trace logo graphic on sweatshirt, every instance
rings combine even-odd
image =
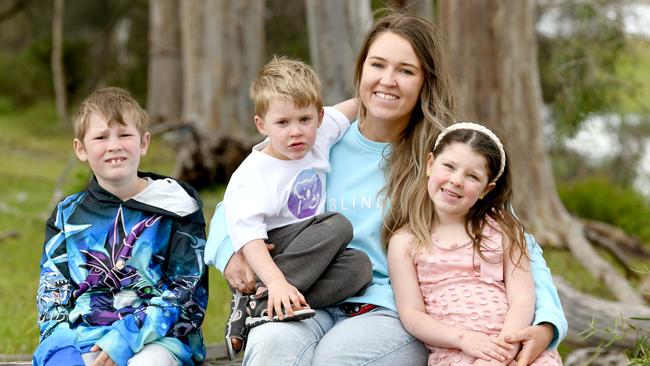
[[[296,218],[305,218],[314,215],[317,211],[318,207],[323,195],[323,186],[320,178],[313,169],[308,169],[300,172],[294,181],[291,192],[288,199],[288,209]]]

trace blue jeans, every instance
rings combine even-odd
[[[370,312],[354,317],[349,317],[337,307],[331,307],[316,310],[316,316],[310,319],[296,322],[285,322],[267,323],[252,329],[249,335],[244,357],[243,365],[364,365],[427,365],[428,351],[421,342],[407,333],[400,322],[396,312],[385,308],[377,308]]]

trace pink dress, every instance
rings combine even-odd
[[[508,302],[503,277],[503,250],[501,233],[488,226],[483,232],[485,239],[482,245],[487,260],[481,259],[478,253],[474,254],[471,241],[465,244],[455,244],[450,248],[439,247],[437,237],[432,236],[433,245],[430,252],[411,253],[416,269],[427,313],[446,324],[492,335],[498,335],[502,328],[508,308]],[[431,352],[428,361],[428,365],[471,365],[476,359],[458,349],[444,348],[426,345]],[[561,359],[556,350],[550,352],[546,350],[532,365],[562,365]]]

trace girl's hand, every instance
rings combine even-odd
[[[463,336],[460,345],[461,350],[470,356],[487,361],[491,361],[493,360],[503,362],[512,358],[515,355],[513,351],[514,347],[503,339],[503,338],[491,336],[479,332],[469,331],[463,331]]]
[[[116,365],[106,352],[102,351],[100,347],[96,345],[93,345],[90,350],[90,352],[96,352],[101,351],[100,355],[95,359],[91,366],[114,366]]]
[[[293,286],[285,280],[278,280],[267,285],[268,291],[268,305],[267,309],[269,318],[273,318],[274,313],[278,315],[279,319],[284,319],[284,315],[293,316],[293,310],[300,310],[304,307],[308,307],[307,303],[303,295]]]

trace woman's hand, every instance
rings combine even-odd
[[[487,361],[491,361],[494,360],[502,362],[512,358],[513,346],[500,337],[490,336],[480,332],[468,331],[463,331],[463,336],[459,345],[461,350],[465,353],[473,357]]]
[[[255,273],[244,257],[242,251],[234,253],[224,270],[224,276],[231,287],[236,289],[245,294],[251,294],[255,292],[256,284],[256,277]],[[270,252],[274,248],[274,244],[266,244],[267,248]]]
[[[295,287],[285,280],[283,279],[268,284],[268,305],[267,309],[269,318],[273,318],[274,313],[278,315],[279,319],[283,319],[285,315],[293,316],[293,310],[300,310],[304,307],[308,307],[307,303],[303,295]]]
[[[508,365],[524,366],[528,365],[538,358],[541,353],[546,350],[552,339],[554,334],[554,327],[549,323],[540,323],[542,324],[529,326],[513,334],[505,336],[505,340],[511,343],[521,342],[522,348],[513,361]]]
[[[96,352],[101,351],[101,352],[91,365],[92,366],[114,366],[116,365],[106,352],[102,351],[102,350],[99,346],[95,345],[93,345],[90,350],[90,352]]]

